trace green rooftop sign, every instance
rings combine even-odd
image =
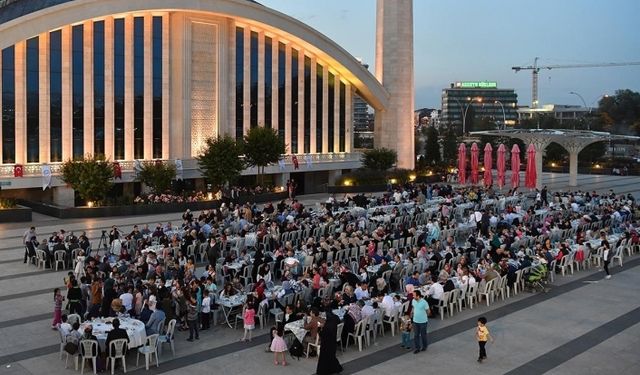
[[[463,81],[461,82],[457,82],[456,87],[463,88],[474,88],[493,89],[497,88],[497,82],[495,81]]]

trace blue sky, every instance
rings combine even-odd
[[[539,0],[533,1],[506,0],[414,0],[416,107],[440,107],[441,89],[458,80],[492,80],[498,82],[499,87],[516,89],[520,104],[529,104],[531,100],[531,71],[512,72],[511,66],[531,65],[535,57],[540,57],[539,65],[620,62],[640,62],[640,0]],[[375,33],[375,0],[258,0],[263,4],[301,20],[334,40],[353,55],[369,63],[373,72]],[[589,106],[604,94],[613,94],[615,90],[625,88],[640,92],[640,65],[614,68],[559,69],[540,71],[540,103],[581,104],[580,98],[568,93],[574,91],[581,94]]]

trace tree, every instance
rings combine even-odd
[[[171,186],[171,182],[176,176],[176,167],[173,165],[163,163],[147,162],[142,164],[142,169],[138,172],[137,179],[139,181],[150,187],[154,193],[159,194],[166,192]]]
[[[458,139],[455,130],[450,128],[450,129],[446,131],[444,138],[443,151],[443,160],[449,163],[456,162],[458,155]]]
[[[440,150],[440,146],[438,142],[438,131],[433,127],[429,127],[426,131],[426,135],[425,158],[427,163],[435,164],[441,162]]]
[[[257,167],[258,171],[258,184],[262,184],[263,180],[264,168],[271,164],[277,163],[281,157],[285,152],[285,143],[278,135],[277,131],[271,128],[258,126],[250,129],[244,139],[244,153],[247,164],[251,167]]]
[[[68,160],[62,164],[61,171],[61,179],[78,193],[83,200],[98,203],[102,201],[113,186],[114,169],[113,164],[106,160],[101,160],[95,156],[87,155],[83,159],[77,160]]]
[[[601,142],[596,142],[589,145],[584,148],[578,155],[578,159],[580,162],[590,164],[598,160],[604,156],[606,152],[607,147],[607,143],[603,141],[599,141]]]
[[[610,128],[612,132],[627,134],[633,131],[639,130],[636,125],[640,122],[640,93],[625,89],[623,90],[617,90],[614,96],[604,96],[599,102],[598,112],[601,114],[600,118],[602,122]]]
[[[363,153],[362,162],[364,168],[369,169],[380,171],[385,171],[389,169],[395,165],[397,161],[397,151],[385,148],[374,148],[376,149],[367,150]]]
[[[242,157],[244,149],[244,145],[242,140],[238,141],[229,136],[220,137],[207,139],[204,152],[197,158],[199,167],[207,181],[218,188],[235,181],[246,167],[245,161]]]

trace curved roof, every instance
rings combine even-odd
[[[383,110],[388,107],[389,95],[380,82],[349,53],[330,39],[316,30],[301,22],[284,14],[249,0],[66,0],[16,0],[0,9],[0,50],[18,42],[60,27],[89,19],[124,13],[140,11],[195,11],[211,13],[229,17],[240,18],[250,22],[256,22],[275,31],[284,32],[290,35],[293,40],[298,40],[310,51],[336,69],[340,75],[350,82],[359,92],[360,96],[377,110]]]
[[[567,146],[577,148],[582,148],[590,144],[602,141],[625,140],[640,140],[640,137],[614,134],[603,132],[587,130],[561,129],[507,129],[503,130],[492,130],[471,132],[470,135],[500,136],[520,139],[525,142],[539,142],[543,144],[547,144],[554,142],[566,148]]]

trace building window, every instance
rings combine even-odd
[[[72,27],[72,135],[73,159],[82,159],[84,152],[83,148],[84,144],[84,82],[84,67],[83,44],[83,25],[77,25]]]
[[[304,60],[304,153],[311,153],[310,147],[311,131],[311,59],[305,55]]]
[[[328,152],[334,152],[334,127],[335,115],[334,111],[335,107],[335,77],[332,73],[328,73],[328,121]]]
[[[244,85],[244,29],[240,27],[236,27],[236,134],[236,139],[243,139],[243,125]]]
[[[264,79],[265,83],[264,88],[265,91],[264,96],[264,126],[270,128],[272,125],[272,69],[272,39],[268,37],[265,37],[264,72]]]
[[[3,163],[8,164],[15,163],[15,48],[13,46],[2,49],[2,137]]]
[[[134,17],[134,66],[134,143],[134,159],[144,159],[144,17]]]
[[[124,134],[125,112],[125,87],[124,83],[125,59],[125,42],[124,19],[114,19],[114,78],[113,82],[114,90],[114,159],[119,160],[124,159],[124,151],[125,145]]]
[[[299,52],[293,48],[291,51],[292,60],[291,61],[291,153],[294,154],[298,153],[298,72]]]
[[[339,100],[340,104],[339,113],[339,152],[345,152],[346,125],[346,85],[342,82],[340,82],[340,86],[339,88],[340,92],[340,96]]]
[[[278,133],[281,141],[285,142],[285,118],[286,84],[286,45],[283,43],[279,43],[278,46]]]
[[[250,34],[250,126],[254,127],[258,125],[258,67],[259,63],[258,56],[258,33],[252,31]]]
[[[39,160],[39,41],[38,36],[27,40],[26,81],[26,97],[27,101],[26,106],[27,114],[26,118],[27,122],[27,163],[37,163]]]
[[[51,162],[62,162],[62,84],[61,80],[62,64],[61,37],[61,30],[50,32],[50,58],[49,60],[50,70],[50,158]]]
[[[93,64],[94,84],[94,155],[99,155],[103,156],[105,153],[105,147],[104,143],[105,135],[104,133],[105,121],[104,117],[105,113],[105,105],[104,101],[105,91],[104,85],[105,81],[105,50],[104,27],[104,21],[96,21],[93,26],[93,46],[94,60]]]
[[[163,109],[162,83],[163,77],[162,47],[163,43],[163,21],[162,16],[154,16],[152,24],[152,50],[152,60],[153,92],[153,158],[162,158],[162,131],[163,119],[162,115]]]
[[[318,64],[316,66],[316,152],[322,152],[323,144],[323,117],[324,111],[323,90],[324,76],[323,78],[324,69],[322,65]]]

